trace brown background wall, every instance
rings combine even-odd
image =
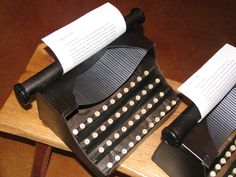
[[[182,82],[188,78],[192,74],[220,48],[227,42],[236,46],[236,0],[223,0],[193,1],[185,0],[179,1],[167,0],[163,1],[159,0],[112,0],[111,2],[125,15],[134,7],[139,7],[145,12],[146,20],[144,27],[146,36],[154,41],[157,45],[158,61],[161,69],[166,77]],[[0,108],[11,91],[13,85],[24,71],[27,63],[37,45],[41,42],[41,38],[74,20],[89,11],[106,2],[101,0],[85,1],[87,0],[42,0],[38,1],[24,0],[0,0]],[[16,138],[17,141],[13,140],[7,134],[1,134],[0,143],[0,176],[6,177],[15,176],[29,176],[33,153],[33,146],[28,144],[20,143],[23,141]],[[54,153],[48,172],[48,177],[59,176],[76,176],[76,171],[80,172],[77,161],[70,157]],[[66,159],[68,164],[63,165]]]

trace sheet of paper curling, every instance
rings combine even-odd
[[[221,100],[233,87],[236,83],[236,48],[229,44],[225,44],[216,54],[196,72],[185,82],[177,89],[192,101],[198,108],[201,114],[201,118],[204,118]]]
[[[109,3],[103,5],[86,14],[78,19],[58,30],[47,36],[42,39],[48,46],[54,52],[63,68],[64,74],[96,53],[116,39],[123,34],[126,30],[126,24],[124,19],[122,15],[117,8]]]

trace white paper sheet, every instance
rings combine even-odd
[[[81,17],[73,22],[69,24],[47,36],[42,39],[47,45],[54,52],[63,68],[64,74],[73,68],[93,55],[100,50],[109,44],[121,35],[126,31],[126,24],[124,19],[122,15],[117,8],[110,4],[111,3],[106,3]]]
[[[232,88],[236,83],[236,48],[226,43],[218,52],[184,83],[177,89],[192,101],[198,108],[201,114],[201,117],[204,118],[219,102]]]

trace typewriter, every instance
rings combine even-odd
[[[66,143],[79,159],[91,172],[97,176],[109,176],[123,160],[151,133],[160,126],[161,122],[169,116],[177,106],[180,101],[178,94],[170,87],[161,73],[156,61],[155,47],[151,41],[144,36],[141,28],[137,27],[130,30],[87,60],[46,87],[36,94],[38,109],[40,118]]]
[[[178,147],[173,147],[163,142],[156,150],[153,156],[153,161],[157,163],[165,172],[171,176],[180,177],[211,177],[220,176],[229,177],[236,176],[236,128],[235,130],[236,122],[236,85],[230,91],[218,104],[204,119],[190,130],[184,138],[182,144]]]

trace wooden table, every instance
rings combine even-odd
[[[35,174],[40,174],[40,176],[45,176],[47,167],[50,157],[51,147],[62,149],[66,151],[70,151],[70,149],[63,143],[61,139],[56,136],[39,118],[37,108],[36,101],[33,101],[31,109],[25,110],[19,105],[13,92],[12,92],[2,108],[0,112],[0,131],[12,134],[30,139],[37,142],[36,144],[35,157],[32,172],[32,176],[35,176]],[[176,111],[167,121],[143,142],[123,163],[119,166],[117,170],[121,172],[131,176],[144,177],[160,177],[167,176],[165,172],[156,165],[151,159],[153,153],[159,144],[161,136],[161,130],[176,118],[182,110],[186,107],[184,104],[180,104],[179,108]],[[28,78],[46,66],[53,61],[53,60],[44,49],[45,45],[41,43],[36,49],[28,65],[27,64],[26,72],[21,76],[20,81],[22,81]],[[174,88],[178,87],[180,83],[172,80],[168,80],[169,84]]]

